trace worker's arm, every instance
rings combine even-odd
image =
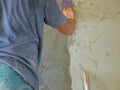
[[[72,35],[75,29],[75,21],[73,20],[68,19],[68,21],[66,23],[61,26],[60,26],[57,28],[60,33],[67,35]]]
[[[67,7],[64,7],[64,4],[62,8],[63,13],[62,14],[57,4],[56,0],[44,0],[46,1],[44,7],[45,5],[44,16],[44,21],[46,24],[58,29],[58,31],[66,35],[71,35],[74,31],[75,26],[74,23],[75,25],[74,21],[75,23],[74,15],[72,7],[71,8]],[[67,16],[67,21],[66,19]],[[64,0],[63,1],[64,3]]]
[[[59,32],[61,32],[63,34],[68,35],[72,35],[75,30],[75,20],[74,13],[72,8],[68,8],[63,10],[64,15],[68,18],[67,22],[61,26],[60,26],[57,28]]]

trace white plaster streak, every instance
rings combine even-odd
[[[84,90],[89,90],[89,82],[88,84],[89,81],[88,76],[86,71],[83,71],[83,76],[84,86]]]

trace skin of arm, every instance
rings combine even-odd
[[[60,33],[64,34],[69,36],[73,34],[75,30],[75,21],[71,19],[67,19],[69,20],[64,24],[61,26],[60,26],[57,28]]]
[[[60,26],[57,28],[60,33],[64,34],[69,36],[73,34],[75,30],[75,16],[73,10],[73,8],[64,8],[63,10],[63,14],[68,18],[67,22],[61,26]]]

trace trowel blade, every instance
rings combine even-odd
[[[73,5],[72,0],[62,0],[62,8],[68,8],[73,7]]]

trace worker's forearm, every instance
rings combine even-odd
[[[63,9],[63,13],[68,19],[68,21],[63,25],[59,27],[58,26],[58,31],[62,33],[63,34],[68,35],[72,35],[75,30],[75,18],[74,13],[72,8],[65,8]]]

